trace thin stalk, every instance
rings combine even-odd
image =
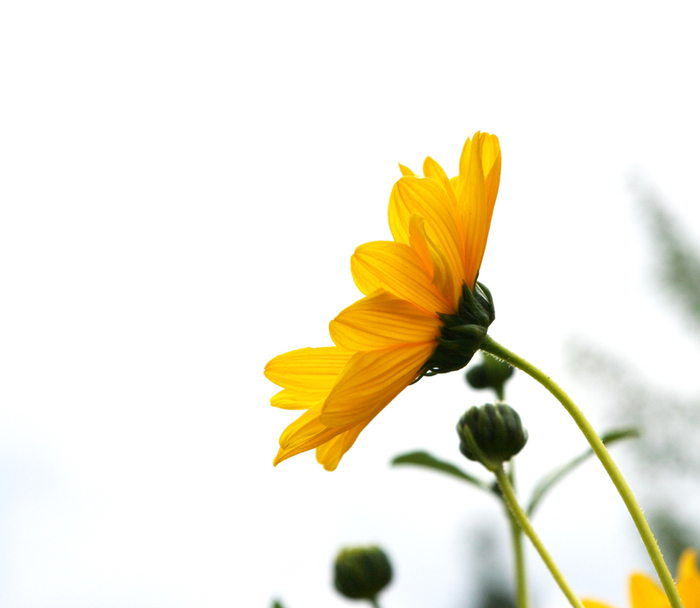
[[[530,540],[536,549],[555,580],[566,597],[574,608],[584,608],[582,603],[572,590],[532,527],[526,514],[517,501],[516,497],[509,479],[502,466],[494,472],[505,501],[517,523]]]
[[[522,539],[523,537],[523,531],[504,500],[505,511],[510,525],[514,557],[514,562],[516,585],[516,604],[517,608],[528,608],[528,603],[527,583],[526,576],[525,563]],[[508,472],[509,479],[515,495],[516,490],[515,477],[515,468],[514,461],[511,460]]]
[[[625,504],[636,526],[672,607],[684,608],[675,584],[654,536],[635,497],[625,479],[597,434],[580,409],[560,386],[536,367],[507,349],[487,336],[482,344],[481,349],[505,361],[529,375],[549,391],[564,407],[574,420],[608,474]]]
[[[528,600],[525,568],[523,547],[522,540],[522,530],[508,507],[506,509],[507,514],[511,529],[511,535],[514,554],[516,581],[516,602],[517,608],[528,608]]]

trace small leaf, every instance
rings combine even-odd
[[[615,442],[621,439],[632,438],[640,438],[640,433],[638,429],[630,427],[631,428],[626,428],[614,430],[607,432],[600,436],[602,442],[607,445],[611,443]]]
[[[568,474],[594,454],[592,449],[589,449],[567,463],[555,469],[541,479],[535,487],[528,506],[526,510],[528,517],[531,517],[544,496],[551,490],[554,485],[560,481]],[[600,436],[602,442],[607,445],[622,439],[632,438],[636,438],[640,436],[639,431],[634,428],[627,428],[610,431]]]
[[[423,451],[416,451],[397,456],[392,461],[392,465],[413,465],[433,469],[451,475],[487,491],[493,492],[492,488],[488,483],[477,478],[465,472],[458,467],[448,462],[442,461]]]

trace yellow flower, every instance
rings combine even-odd
[[[421,377],[464,367],[474,352],[493,318],[490,293],[475,281],[483,258],[500,179],[501,155],[498,139],[493,135],[477,133],[464,144],[457,177],[448,178],[441,166],[429,157],[424,162],[422,179],[400,164],[403,176],[393,187],[389,204],[389,223],[394,241],[367,242],[356,250],[350,262],[354,281],[364,297],[340,313],[330,324],[330,335],[335,346],[291,351],[272,359],[265,368],[266,377],[284,389],[270,399],[273,406],[288,409],[307,410],[280,436],[280,448],[273,464],[315,447],[317,460],[328,470],[333,470],[367,424],[407,386]]]
[[[684,608],[700,608],[700,572],[697,567],[697,552],[691,549],[686,549],[679,560],[676,585]],[[635,573],[630,577],[629,586],[630,603],[632,608],[667,608],[671,605],[661,587],[645,574]],[[585,608],[611,608],[606,604],[592,600],[582,600]]]

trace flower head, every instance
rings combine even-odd
[[[468,363],[493,319],[493,305],[488,291],[476,281],[484,253],[500,179],[501,155],[498,139],[493,135],[477,133],[464,144],[457,176],[449,179],[440,165],[429,157],[424,161],[422,178],[400,165],[403,176],[394,184],[389,201],[389,224],[394,241],[369,242],[357,248],[350,261],[354,282],[365,297],[344,310],[329,324],[330,335],[335,347],[303,348],[273,358],[264,371],[269,380],[284,388],[271,399],[272,406],[306,411],[280,436],[280,448],[273,464],[316,447],[317,461],[332,471],[366,425],[407,386],[422,376],[459,369]]]
[[[679,560],[676,579],[676,585],[684,608],[700,608],[700,571],[697,566],[697,552],[691,549],[685,549]],[[629,587],[629,592],[631,608],[668,608],[670,603],[660,586],[645,574],[635,573],[630,576]],[[594,600],[582,600],[585,608],[611,608],[608,605]]]

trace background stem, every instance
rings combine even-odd
[[[527,608],[528,604],[527,581],[525,567],[525,562],[522,539],[523,537],[523,531],[515,518],[504,499],[505,510],[510,526],[514,557],[514,561],[516,588],[516,602],[517,608]],[[508,475],[515,496],[516,489],[515,478],[515,468],[514,461],[511,460]]]
[[[512,514],[509,508],[505,505],[508,519],[510,524],[514,555],[516,582],[516,602],[517,608],[527,608],[528,604],[528,599],[522,537],[523,533],[517,521]]]

